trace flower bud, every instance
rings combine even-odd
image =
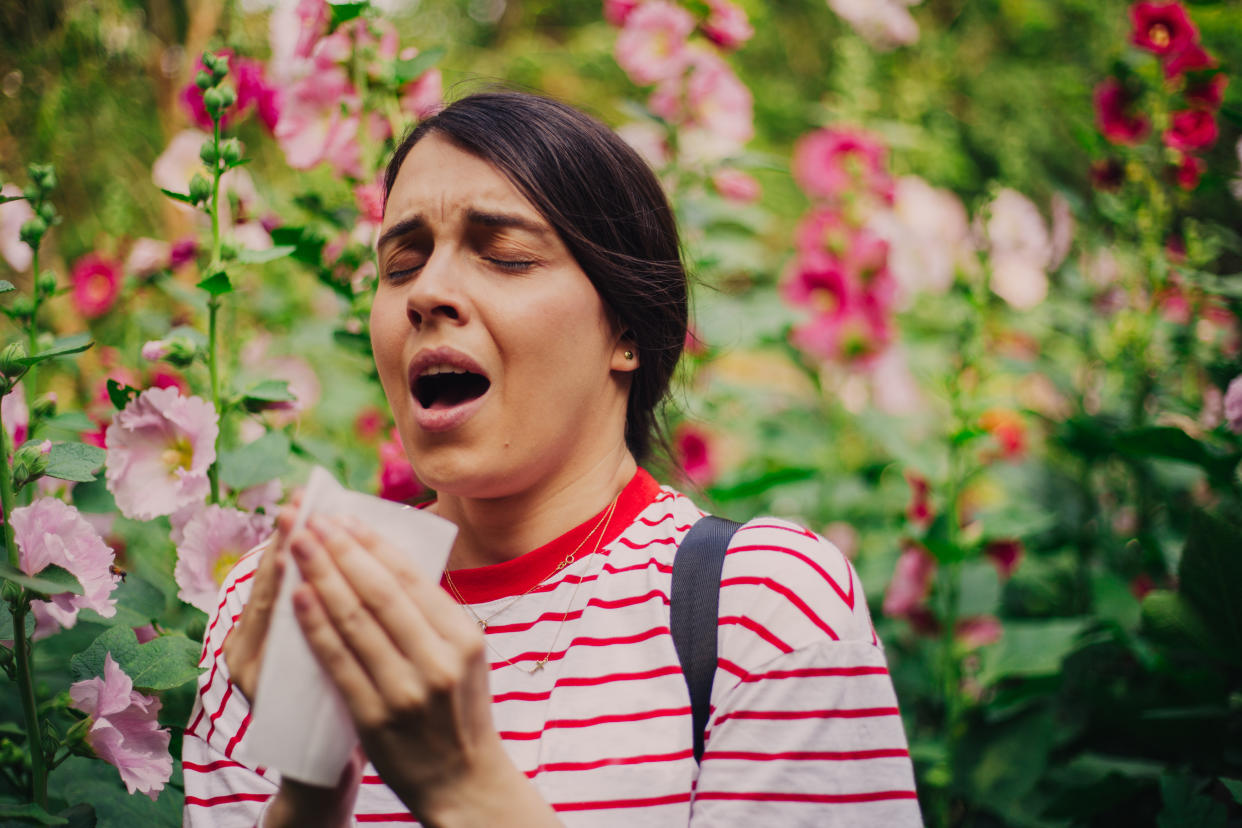
[[[21,227],[19,237],[22,242],[33,248],[39,245],[48,228],[48,223],[38,216],[34,216],[26,221]]]
[[[0,351],[0,373],[13,379],[19,378],[26,372],[27,368],[21,361],[28,356],[25,346],[20,342],[12,342]]]
[[[163,359],[173,365],[180,368],[188,367],[200,354],[200,348],[195,342],[185,337],[178,336],[165,340],[163,343],[167,349]]]
[[[190,182],[189,187],[189,195],[195,204],[205,202],[211,197],[211,185],[209,181],[200,174],[195,173]],[[208,143],[204,145],[204,149],[212,144]]]
[[[216,120],[223,105],[223,98],[218,88],[210,88],[204,92],[203,99],[204,105],[208,113]]]
[[[195,85],[201,90],[205,91],[214,85],[214,80],[211,74],[205,71],[199,71],[195,78]]]
[[[57,278],[55,273],[50,270],[44,270],[38,276],[36,280],[36,288],[39,294],[44,297],[52,295],[57,290]]]
[[[239,163],[242,157],[242,149],[239,141],[235,138],[231,138],[221,143],[220,152],[221,156],[225,163],[230,167]]]
[[[210,139],[205,142],[200,150],[200,157],[207,166],[214,168],[217,163],[219,158],[217,149],[213,139]]]
[[[45,441],[47,450],[45,452],[41,443],[28,443],[20,447],[15,451],[13,459],[13,480],[15,488],[19,489],[26,484],[42,476],[47,469],[51,446],[50,441]]]
[[[141,350],[141,355],[143,359],[151,362],[162,360],[168,353],[170,349],[167,342],[160,340],[152,340],[145,343]]]
[[[227,76],[229,70],[227,57],[222,55],[217,57],[213,55],[211,63],[207,64],[212,74],[214,81],[218,84],[223,78]]]
[[[55,415],[57,408],[57,396],[55,392],[49,392],[35,399],[30,407],[32,416],[40,418],[47,418]]]
[[[57,182],[54,167],[49,164],[30,164],[27,169],[28,175],[35,186],[40,190],[41,194],[56,188]]]
[[[56,213],[55,206],[50,202],[45,202],[38,207],[38,214],[49,226],[55,223],[56,217]]]
[[[238,253],[238,250],[236,245],[226,240],[222,240],[220,244],[220,258],[225,261],[230,261],[236,258]]]
[[[236,102],[237,98],[236,91],[229,85],[223,84],[218,87],[221,100],[221,104],[222,108],[227,108],[231,106]]]
[[[27,318],[31,316],[35,310],[33,298],[28,295],[23,294],[14,298],[10,305],[10,311],[15,317],[22,318]]]

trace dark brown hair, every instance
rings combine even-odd
[[[390,192],[406,155],[417,142],[433,131],[500,170],[552,225],[635,346],[640,360],[629,391],[625,436],[628,448],[640,462],[650,457],[653,440],[665,442],[656,410],[668,392],[670,380],[684,345],[687,329],[687,281],[672,210],[655,175],[638,154],[608,127],[570,106],[535,95],[512,92],[488,92],[462,98],[416,126],[396,148],[385,172],[385,193]]]

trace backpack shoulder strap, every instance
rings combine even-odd
[[[717,640],[719,589],[725,554],[732,536],[742,524],[715,516],[705,516],[692,526],[675,554],[670,601],[670,630],[690,694],[692,713],[695,761],[700,762],[704,749],[704,737],[710,711],[710,698],[717,661]]]

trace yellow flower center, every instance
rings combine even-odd
[[[812,291],[810,297],[812,307],[817,311],[824,313],[833,313],[839,308],[839,299],[836,293],[830,290],[819,288]]]
[[[1171,35],[1168,27],[1163,24],[1154,24],[1149,30],[1149,38],[1152,43],[1158,47],[1163,48],[1167,46],[1171,40]]]
[[[214,565],[212,573],[215,581],[218,585],[222,583],[241,557],[242,551],[234,548],[225,548],[221,552]]]
[[[164,450],[161,456],[161,460],[170,472],[178,468],[190,469],[193,462],[193,447],[189,439],[183,436],[179,438]]]

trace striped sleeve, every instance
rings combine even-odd
[[[851,565],[830,542],[784,520],[762,519],[745,524],[731,542],[722,574],[718,634],[719,655],[706,748],[694,796],[692,827],[739,824],[835,827],[881,824],[898,828],[922,825],[905,736],[884,654],[874,632],[861,587]]]
[[[278,789],[278,778],[275,773],[247,766],[239,746],[250,723],[249,705],[230,679],[223,655],[223,643],[236,622],[248,597],[261,553],[261,547],[242,559],[226,579],[220,593],[216,611],[209,620],[200,662],[204,670],[199,679],[197,696],[184,737],[182,756],[186,791],[184,825],[189,828],[250,828],[256,824],[266,803]]]

